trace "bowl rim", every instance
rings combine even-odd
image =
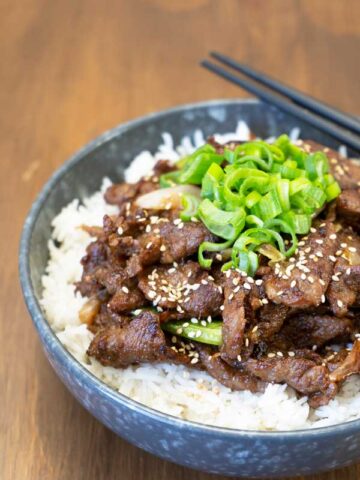
[[[154,112],[120,124],[106,131],[87,143],[79,149],[54,172],[46,182],[35,199],[26,217],[21,234],[19,249],[19,277],[23,295],[29,313],[43,343],[64,366],[66,371],[78,378],[83,378],[96,393],[119,405],[123,406],[144,416],[173,427],[196,430],[204,434],[215,434],[235,438],[245,437],[255,440],[274,440],[278,439],[295,440],[298,436],[318,437],[347,434],[347,435],[360,430],[360,418],[328,426],[317,427],[308,429],[267,431],[239,429],[210,425],[174,416],[149,407],[113,389],[89,371],[70,353],[60,341],[51,327],[44,314],[36,297],[31,279],[31,271],[29,259],[30,242],[35,223],[52,189],[65,174],[85,156],[90,152],[102,144],[138,125],[151,122],[154,118],[163,117],[173,113],[179,113],[186,110],[234,104],[258,104],[263,102],[253,98],[232,98],[210,100],[180,105]]]

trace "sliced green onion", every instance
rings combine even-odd
[[[341,191],[339,184],[336,182],[333,183],[326,187],[325,194],[326,192],[326,198],[327,202],[330,202],[336,198],[340,195]]]
[[[276,191],[272,190],[262,197],[262,199],[257,203],[254,206],[251,210],[252,213],[265,221],[274,218],[282,213],[282,209],[279,197]]]
[[[180,171],[176,170],[178,171],[174,171],[166,173],[160,176],[159,183],[161,188],[167,188],[172,187],[178,184],[179,182]]]
[[[229,240],[229,241],[221,243],[207,242],[202,242],[199,247],[198,252],[198,259],[199,263],[202,267],[207,269],[211,267],[213,260],[211,259],[207,259],[204,257],[204,253],[207,252],[220,252],[225,250],[232,245],[232,240]]]
[[[202,180],[202,185],[201,196],[210,200],[220,200],[220,195],[219,193],[220,189],[220,185],[225,175],[223,170],[217,163],[213,163],[209,168],[204,176]]]
[[[199,246],[198,256],[200,265],[205,268],[210,268],[213,259],[204,257],[205,252],[227,251],[222,260],[228,259],[230,254],[232,259],[223,264],[222,270],[234,267],[243,269],[250,274],[254,274],[258,265],[258,252],[273,260],[292,255],[296,249],[298,244],[297,235],[305,235],[310,229],[312,220],[318,213],[325,203],[334,200],[340,193],[340,187],[329,171],[329,161],[323,152],[308,153],[292,143],[286,135],[282,135],[272,144],[256,140],[237,145],[233,151],[226,147],[222,154],[218,154],[213,146],[208,143],[177,163],[178,170],[161,176],[159,185],[164,186],[187,183],[201,185],[202,202],[190,196],[183,199],[184,209],[179,216],[186,222],[196,215],[211,232],[219,237],[219,243],[204,242]],[[289,240],[289,246],[285,248],[285,239]]]
[[[310,229],[311,225],[311,215],[302,214],[298,214],[292,211],[282,214],[280,218],[290,225],[296,234],[304,235],[308,233]]]
[[[189,340],[207,344],[219,346],[222,342],[222,326],[223,322],[219,321],[214,321],[204,326],[198,320],[196,324],[189,322],[178,321],[174,322],[170,321],[171,322],[162,323],[161,328],[169,333],[189,339]]]
[[[226,212],[219,209],[209,200],[205,199],[200,204],[198,208],[198,213],[199,217],[209,230],[216,235],[227,240],[231,239],[234,240],[242,230],[245,224],[245,217],[246,217],[244,209],[240,208],[232,212]]]
[[[189,194],[185,194],[184,196],[183,194],[181,201],[182,201],[182,205],[184,208],[180,213],[180,218],[184,221],[189,221],[194,217],[196,217],[198,208],[200,202],[199,198],[194,195]]]

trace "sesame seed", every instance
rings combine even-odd
[[[334,233],[335,234],[332,234],[328,237],[332,240],[335,240],[337,237],[338,236]]]
[[[262,299],[262,303],[265,305],[269,303],[269,302],[267,298],[263,298],[265,299]]]
[[[339,279],[336,275],[332,275],[332,277],[331,277],[333,281],[338,282],[339,280]]]
[[[317,239],[315,240],[317,244],[322,245],[323,244],[323,240],[321,239]]]
[[[220,308],[221,311],[225,310],[224,309],[224,305],[221,305]]]
[[[148,292],[148,297],[149,295],[150,299],[152,299],[156,297],[156,292],[152,290]]]
[[[249,345],[249,338],[245,338],[245,346],[248,347]]]
[[[277,292],[277,296],[281,296],[284,292],[281,290]]]
[[[180,335],[181,333],[182,335],[183,329],[182,328],[178,328],[176,331],[176,333]],[[190,333],[192,333],[191,331],[189,334],[190,337]]]
[[[346,269],[346,274],[349,275],[351,274],[351,268],[350,267]]]
[[[201,335],[201,330],[197,330],[196,333],[195,337],[196,335],[196,338],[199,338]]]
[[[117,232],[120,236],[121,235],[124,233],[124,229],[120,226],[119,228],[118,226]]]
[[[252,329],[252,333],[254,333],[258,330],[258,326],[256,326]]]
[[[288,354],[289,357],[294,357],[295,356],[295,352],[289,351]]]
[[[197,318],[193,318],[189,321],[191,321],[191,323],[196,324],[198,324],[198,319]]]
[[[276,356],[275,353],[268,353],[267,356],[269,358],[274,358]]]
[[[341,248],[347,248],[347,243],[344,242],[340,244]]]
[[[190,338],[194,338],[195,336],[195,332],[191,331],[189,332],[188,333],[188,337]]]
[[[316,252],[316,256],[320,258],[324,257],[323,256],[323,253],[321,251],[317,251],[319,252]]]
[[[199,359],[198,361],[198,358],[192,358],[191,362],[189,363],[194,364],[198,363]]]
[[[310,283],[313,284],[314,282],[314,281],[313,277],[309,275],[307,278]]]
[[[330,261],[335,262],[336,262],[336,258],[334,256],[330,255],[329,257]]]
[[[172,336],[171,340],[173,344],[174,343],[177,343],[177,337],[176,336]]]
[[[275,354],[279,357],[283,357],[283,353],[279,351]]]
[[[293,288],[296,286],[296,280],[293,280],[290,285],[292,289]]]
[[[326,299],[324,294],[322,294],[321,297],[321,302],[324,303],[325,303]]]
[[[250,290],[251,290],[251,285],[249,283],[245,282],[243,286],[244,286],[245,289]]]
[[[234,298],[234,293],[231,293],[228,298],[229,302],[230,301]]]
[[[166,246],[165,245],[161,245],[160,250],[161,252],[165,252],[166,250]]]
[[[300,277],[302,280],[306,280],[306,276],[303,272]]]
[[[240,286],[237,286],[233,291],[234,293],[238,293],[240,289]]]
[[[319,283],[324,286],[326,285],[325,281],[323,279],[319,279]]]
[[[236,286],[239,284],[239,278],[234,278],[232,281],[233,285]]]
[[[261,286],[263,282],[263,280],[261,279],[259,279],[255,281],[255,283],[257,286]]]
[[[343,302],[339,299],[338,298],[337,303],[338,307],[341,308],[343,307]]]
[[[349,247],[348,250],[353,253],[354,253],[358,250],[354,247]]]
[[[311,233],[315,233],[316,231],[317,230],[313,227],[311,227],[310,230]]]
[[[178,225],[183,221],[179,218],[178,218],[174,220],[173,223],[174,225]]]
[[[202,326],[207,326],[207,322],[204,320],[203,320],[200,322]]]
[[[124,286],[121,288],[124,293],[129,293],[129,289],[125,286]]]
[[[240,363],[242,360],[242,359],[241,355],[239,355],[238,354],[237,359]]]

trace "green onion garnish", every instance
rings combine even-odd
[[[175,335],[178,335],[194,341],[212,345],[221,345],[222,341],[222,321],[214,321],[203,326],[197,319],[197,323],[178,321],[173,321],[161,324],[161,328],[166,331]]]
[[[204,242],[199,248],[198,257],[200,265],[205,268],[210,268],[213,260],[205,257],[204,252],[220,252],[227,251],[226,259],[232,258],[224,264],[221,269],[238,268],[253,276],[258,266],[258,253],[265,255],[273,261],[290,256],[295,252],[298,243],[297,235],[304,235],[309,232],[312,220],[327,202],[334,200],[341,192],[339,185],[329,171],[329,162],[324,152],[307,153],[291,143],[287,135],[282,135],[272,144],[259,140],[244,143],[231,150],[225,148],[223,155],[217,154],[213,145],[207,144],[199,148],[191,155],[180,160],[177,165],[178,170],[163,175],[160,179],[160,187],[168,187],[175,184],[193,184],[201,186],[201,200],[190,195],[183,196],[183,210],[180,215],[182,221],[188,221],[195,217],[201,220],[210,231],[220,238],[219,243]],[[285,239],[290,243],[285,249]]]

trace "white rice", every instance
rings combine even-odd
[[[360,376],[354,376],[347,380],[338,396],[327,405],[316,410],[310,409],[306,397],[298,399],[293,389],[283,385],[269,385],[263,394],[253,394],[249,392],[234,392],[220,384],[206,373],[168,364],[148,364],[119,369],[104,367],[94,359],[87,357],[86,352],[93,335],[79,320],[78,312],[86,300],[74,292],[74,282],[80,279],[82,268],[79,261],[92,238],[78,227],[82,225],[101,225],[104,213],[115,214],[118,209],[105,203],[102,194],[111,181],[104,179],[101,190],[85,200],[82,205],[77,199],[68,204],[53,221],[53,234],[49,244],[50,259],[43,280],[43,293],[42,306],[50,323],[60,340],[72,355],[87,369],[104,382],[116,390],[154,409],[186,419],[208,424],[237,429],[264,430],[291,430],[324,426],[348,421],[360,416]],[[174,147],[171,135],[163,133],[163,142],[154,156],[149,152],[139,153],[125,173],[127,182],[134,182],[140,177],[150,172],[158,158],[166,158],[175,160],[204,143],[202,132],[196,131],[192,138],[185,137],[179,146]],[[217,135],[216,139],[221,142],[248,139],[249,131],[245,123],[240,122],[235,132],[225,135]],[[292,140],[296,141],[300,132],[295,128],[290,134]],[[58,247],[55,242],[61,242]]]

